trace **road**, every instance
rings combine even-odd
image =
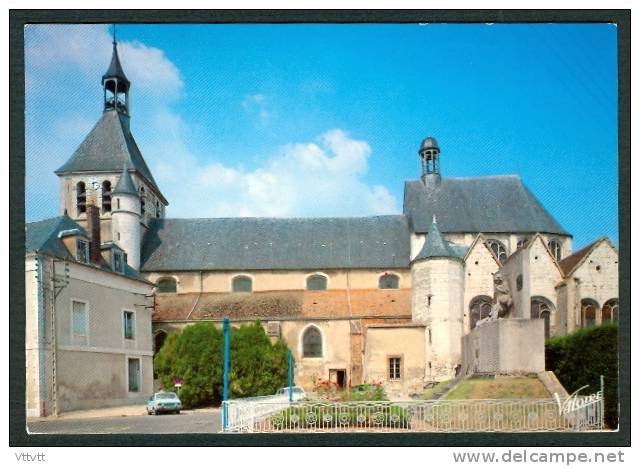
[[[72,418],[64,418],[29,421],[27,425],[30,433],[75,434],[116,433],[141,433],[146,434],[169,433],[218,433],[221,429],[221,417],[219,408],[209,410],[183,411],[179,414],[167,414],[152,416],[144,414],[127,416],[109,417],[97,417],[76,419]]]

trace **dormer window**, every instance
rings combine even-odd
[[[76,240],[76,260],[80,262],[89,263],[89,242],[81,239]]]
[[[113,269],[116,273],[120,273],[123,274],[124,272],[124,258],[122,253],[114,250],[113,253]]]

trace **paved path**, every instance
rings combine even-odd
[[[81,434],[102,433],[142,433],[146,434],[167,433],[218,433],[221,429],[221,418],[220,409],[205,409],[192,411],[183,411],[179,414],[165,414],[154,416],[136,412],[132,414],[127,413],[114,416],[112,412],[105,410],[106,416],[100,416],[93,412],[91,416],[86,414],[89,412],[68,413],[57,418],[37,419],[29,419],[27,423],[29,433]]]

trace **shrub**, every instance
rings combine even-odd
[[[566,336],[549,338],[546,342],[545,356],[547,370],[552,370],[570,394],[585,385],[589,387],[579,393],[584,395],[597,392],[600,388],[600,375],[604,375],[605,422],[609,427],[614,428],[618,426],[618,350],[617,339],[618,331],[616,324],[605,324],[605,325],[578,330],[574,333]]]
[[[186,327],[181,331],[171,333],[154,359],[155,370],[165,390],[178,391],[172,386],[175,378],[182,378],[182,386],[179,393],[183,405],[187,408],[220,403],[222,399],[223,353],[223,331],[208,322],[200,322]],[[230,349],[229,398],[245,397],[274,394],[278,388],[287,385],[287,360],[288,348],[281,338],[273,345],[260,323],[256,323],[231,329]]]

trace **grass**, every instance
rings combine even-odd
[[[436,385],[428,389],[427,389],[421,394],[420,399],[424,400],[428,400],[429,399],[438,391],[447,385],[450,381],[451,380],[447,380],[439,382]]]
[[[442,398],[451,400],[460,399],[499,399],[550,398],[551,395],[538,378],[522,377],[480,377],[469,379],[461,383]]]

